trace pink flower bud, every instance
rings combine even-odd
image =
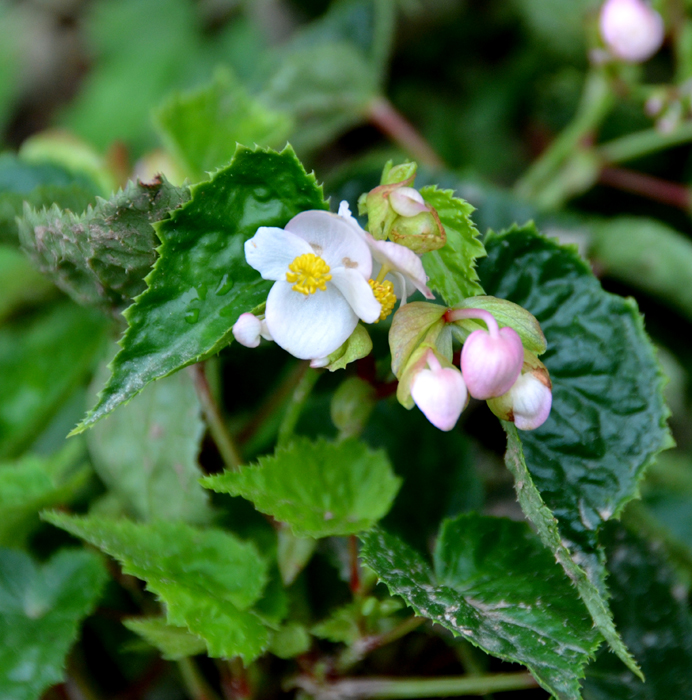
[[[472,397],[479,399],[486,399],[499,396],[509,391],[521,372],[524,356],[523,346],[519,335],[511,328],[505,327],[500,329],[492,328],[490,332],[480,329],[472,332],[463,345],[461,356],[461,368],[464,380]]]
[[[440,430],[449,431],[454,427],[466,403],[467,397],[467,391],[461,373],[455,368],[443,368],[431,350],[426,357],[429,368],[421,369],[414,378],[411,384],[411,396],[418,407],[432,424]]]
[[[252,313],[242,313],[234,325],[232,331],[237,342],[244,346],[254,348],[258,346],[260,341],[260,337],[271,340],[271,336],[266,326],[266,322],[253,315]]]
[[[390,205],[395,212],[401,216],[408,217],[412,217],[429,210],[422,196],[416,189],[409,187],[402,187],[393,190],[389,196]]]
[[[514,422],[517,428],[524,430],[532,430],[537,428],[545,422],[549,416],[552,404],[552,386],[547,371],[542,365],[533,370],[521,374],[510,390],[502,396],[488,401],[489,408],[501,419]]]
[[[601,9],[600,18],[600,31],[603,39],[612,54],[623,61],[637,63],[645,61],[658,51],[664,39],[664,25],[661,16],[655,11],[643,0],[606,0]]]

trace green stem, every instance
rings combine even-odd
[[[211,435],[228,469],[236,472],[242,463],[242,459],[230,435],[218,405],[215,400],[206,376],[203,363],[198,363],[190,367],[190,371],[199,400]]]
[[[572,121],[531,166],[515,186],[518,196],[528,199],[539,198],[543,188],[550,186],[557,172],[563,165],[578,149],[581,143],[597,129],[612,108],[614,100],[609,82],[602,71],[594,69],[587,75],[580,104],[576,114]]]
[[[348,678],[322,685],[310,678],[300,677],[295,684],[319,700],[329,698],[333,700],[363,698],[375,698],[388,699],[444,697],[470,695],[482,696],[494,692],[517,690],[538,687],[535,680],[529,673],[515,673],[511,674],[498,674],[474,677],[464,676],[459,677],[429,678]]]
[[[615,139],[602,145],[596,149],[596,154],[606,164],[620,163],[642,157],[665,149],[692,141],[692,121],[686,121],[673,131],[669,133],[662,133],[655,129],[644,130]]]
[[[295,428],[305,404],[311,392],[321,373],[318,371],[309,367],[308,361],[305,361],[306,370],[298,383],[288,404],[278,432],[277,446],[283,446],[287,445],[293,435]]]
[[[209,685],[202,675],[194,661],[190,658],[184,658],[177,661],[177,665],[186,688],[192,700],[219,700],[218,696]]]

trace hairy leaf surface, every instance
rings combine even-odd
[[[204,477],[202,484],[213,490],[242,496],[252,501],[257,509],[289,525],[296,536],[318,537],[352,534],[370,527],[388,512],[400,485],[400,480],[393,473],[384,451],[372,451],[362,443],[352,439],[334,443],[321,439],[314,442],[304,438],[295,439],[288,447],[278,449],[273,456],[260,458],[257,466],[242,467],[239,471]]]
[[[97,555],[87,551],[63,550],[43,565],[38,565],[26,554],[18,550],[0,549],[0,684],[3,700],[36,700],[45,689],[63,679],[65,658],[78,633],[79,623],[94,608],[106,579],[106,573]]]
[[[472,514],[466,514],[444,522],[435,551],[435,571],[418,553],[396,537],[376,528],[362,535],[362,557],[394,595],[400,595],[419,615],[429,618],[495,656],[525,664],[543,687],[559,699],[576,700],[580,698],[579,680],[583,675],[583,668],[599,644],[601,638],[593,629],[591,620],[565,575],[525,524]]]
[[[186,627],[206,642],[210,655],[222,657],[242,656],[248,662],[258,656],[268,645],[268,631],[258,616],[248,609],[259,600],[267,580],[267,565],[253,544],[244,542],[227,532],[210,528],[199,530],[183,523],[161,522],[137,524],[124,520],[113,520],[49,513],[44,516],[46,520],[89,542],[120,561],[123,571],[146,581],[148,588],[166,604],[167,622],[173,626]]]
[[[314,177],[307,174],[289,146],[280,153],[269,150],[252,150],[239,146],[231,163],[215,173],[211,180],[191,187],[192,199],[155,228],[162,243],[155,267],[146,280],[148,288],[125,313],[129,326],[121,342],[122,349],[111,364],[112,374],[95,407],[74,431],[80,432],[138,393],[150,382],[212,355],[229,342],[230,330],[240,314],[253,308],[264,300],[271,285],[245,262],[243,243],[253,236],[259,226],[283,226],[294,216],[303,210],[327,208]]]

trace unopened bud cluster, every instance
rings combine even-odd
[[[380,185],[369,192],[361,196],[358,203],[360,214],[368,217],[368,231],[377,240],[390,240],[412,250],[419,255],[441,248],[446,244],[446,234],[435,209],[427,204],[420,192],[413,187],[417,167],[415,163],[407,163],[392,167],[391,162],[385,166]]]
[[[611,55],[617,59],[630,63],[639,63],[647,60],[657,52],[663,43],[665,31],[662,17],[644,0],[606,0],[601,8],[599,19],[600,34]]]
[[[548,372],[534,351],[544,352],[545,340],[536,318],[522,308],[509,302],[491,297],[476,297],[468,300],[469,307],[450,309],[423,302],[414,302],[399,310],[392,324],[390,339],[393,360],[392,369],[399,379],[398,400],[408,408],[417,406],[433,425],[446,432],[453,428],[470,397],[487,401],[490,408],[501,419],[514,422],[519,429],[530,430],[539,427],[548,417],[552,402],[552,388]],[[452,342],[454,336],[463,342],[459,369],[452,364]],[[489,307],[495,309],[508,323],[501,328]],[[512,320],[522,334],[511,327]]]

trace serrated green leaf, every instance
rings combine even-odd
[[[177,660],[206,652],[207,647],[204,641],[190,632],[187,628],[167,624],[164,617],[150,617],[148,618],[130,618],[123,620],[124,626],[136,633],[152,646],[160,650],[164,659],[169,660]]]
[[[269,150],[252,150],[239,146],[232,162],[225,168],[215,173],[211,180],[192,187],[192,200],[173,212],[170,218],[155,227],[161,242],[159,259],[147,279],[148,288],[125,313],[130,326],[121,341],[122,349],[111,364],[112,376],[94,408],[74,431],[81,432],[122,403],[128,401],[152,381],[214,354],[227,343],[230,330],[240,314],[253,308],[264,300],[271,285],[245,263],[243,244],[262,226],[283,226],[300,211],[327,208],[314,177],[307,174],[290,147],[279,153]]]
[[[597,545],[597,529],[606,521],[618,515],[625,504],[636,495],[643,472],[658,452],[672,444],[666,423],[668,412],[662,396],[662,374],[634,301],[606,293],[583,260],[572,250],[540,236],[532,224],[500,234],[490,234],[486,241],[488,256],[479,266],[480,280],[488,293],[520,304],[536,316],[546,336],[548,350],[542,358],[550,372],[553,385],[553,407],[549,420],[537,430],[521,432],[521,441],[530,479],[539,499],[557,519],[550,546],[568,548],[578,570],[590,578],[589,586],[582,581],[586,603],[607,640],[617,646],[624,659],[626,655],[612,628],[603,595],[603,568]]]
[[[557,561],[564,569],[576,587],[596,626],[615,653],[631,670],[639,675],[641,673],[636,663],[624,644],[614,625],[612,616],[602,584],[603,576],[598,567],[602,564],[600,558],[594,563],[586,561],[592,566],[591,572],[576,562],[574,556],[561,536],[559,522],[545,503],[527,467],[517,429],[510,423],[503,423],[508,439],[508,445],[505,462],[514,478],[518,501],[527,517],[535,526],[539,536],[547,548],[552,551]]]
[[[369,528],[389,511],[401,482],[393,473],[384,451],[373,451],[354,439],[333,444],[323,439],[313,442],[305,438],[297,438],[288,447],[276,449],[275,455],[261,458],[256,466],[242,467],[239,471],[206,477],[201,481],[205,487],[221,492],[242,496],[252,501],[257,509],[290,526],[294,534],[299,536],[320,537],[351,534]]]
[[[194,181],[206,179],[208,173],[227,163],[234,155],[237,143],[276,147],[285,143],[291,129],[291,120],[287,114],[271,110],[249,95],[243,86],[228,68],[219,68],[210,83],[192,92],[173,95],[156,113],[155,120],[160,136],[167,148]]]
[[[25,200],[35,208],[50,206],[55,203],[64,208],[77,212],[83,211],[94,199],[99,192],[97,185],[87,176],[74,174],[62,167],[49,163],[30,163],[13,154],[3,153],[0,157],[0,240],[17,244],[17,230],[16,217],[22,215]]]
[[[604,542],[608,561],[609,585],[612,595],[611,603],[616,621],[624,639],[641,665],[646,678],[645,683],[623,668],[613,656],[602,649],[594,663],[587,668],[584,696],[586,700],[617,700],[626,696],[628,700],[653,700],[688,697],[692,691],[692,617],[684,588],[677,579],[658,544],[643,541],[618,525],[612,524],[605,529]]]
[[[87,551],[62,550],[43,566],[38,565],[26,554],[18,550],[0,550],[0,690],[3,700],[36,700],[46,688],[62,680],[66,655],[77,636],[79,623],[94,607],[107,578],[104,568],[96,555]]]
[[[148,588],[166,604],[167,622],[174,626],[185,627],[205,641],[211,656],[226,657],[241,656],[248,662],[258,657],[268,644],[268,631],[258,616],[248,609],[259,600],[267,580],[267,565],[253,544],[241,540],[227,532],[210,528],[200,530],[184,523],[164,522],[137,524],[124,520],[109,520],[90,517],[71,516],[54,512],[45,514],[43,519],[93,544],[121,562],[123,571],[146,581]]]
[[[156,259],[156,247],[159,243],[151,224],[167,217],[170,211],[189,200],[188,188],[175,188],[160,176],[150,183],[131,182],[108,200],[98,198],[95,205],[81,215],[61,210],[57,205],[38,211],[25,205],[23,218],[19,222],[19,236],[22,246],[42,272],[80,304],[98,306],[108,309],[125,305],[147,288],[144,280]]]
[[[469,217],[475,208],[463,200],[455,197],[453,190],[439,190],[434,186],[427,186],[419,190],[427,204],[435,208],[447,234],[447,241],[443,248],[426,253],[422,259],[428,278],[428,284],[432,290],[440,293],[447,304],[454,307],[468,297],[483,294],[476,267],[476,260],[485,255],[485,249],[478,237],[478,231]]]
[[[99,314],[82,309],[71,303],[61,302],[28,319],[5,325],[0,330],[0,452],[0,459],[18,455],[36,437],[60,406],[85,379],[90,371],[96,355],[101,348],[106,329],[105,321]]]
[[[121,407],[87,433],[87,442],[95,470],[107,487],[115,493],[128,512],[142,520],[178,520],[201,524],[209,521],[211,514],[207,494],[198,482],[201,474],[197,461],[201,440],[205,430],[200,407],[191,377],[184,371],[153,384],[129,403]],[[108,371],[95,375],[94,386],[101,387]]]
[[[583,668],[601,641],[567,578],[525,524],[473,514],[465,514],[443,525],[435,552],[435,572],[420,555],[400,540],[380,529],[374,529],[360,536],[363,543],[361,555],[394,595],[400,595],[418,614],[434,621],[498,658],[525,664],[543,687],[561,700],[580,700],[579,678],[583,677]]]
[[[35,455],[27,455],[15,463],[0,464],[0,512],[2,516],[0,523],[0,546],[20,547],[27,537],[39,522],[38,513],[44,508],[68,503],[77,495],[91,475],[91,470],[80,463],[83,446],[77,443],[70,443],[58,454],[47,458]]]

